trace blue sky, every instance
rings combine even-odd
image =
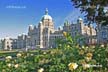
[[[74,21],[75,23],[75,20],[79,17],[77,16],[82,16],[79,11],[79,10],[74,8],[71,3],[70,0],[0,0],[0,38],[3,38],[7,36],[14,38],[16,38],[19,34],[26,33],[27,33],[28,27],[28,26],[32,24],[33,25],[38,25],[38,23],[41,19],[42,17],[45,13],[45,9],[48,8],[49,14],[50,15],[51,15],[54,21],[55,28],[56,28],[62,25],[63,27],[63,22],[68,19],[70,22]]]

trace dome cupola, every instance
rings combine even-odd
[[[42,20],[52,20],[52,18],[49,14],[48,16],[48,9],[46,7],[45,14],[42,18]]]

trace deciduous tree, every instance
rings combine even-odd
[[[72,5],[76,7],[76,8],[80,8],[81,13],[85,13],[85,20],[89,22],[87,23],[96,23],[104,25],[107,25],[108,23],[108,0],[72,0],[70,1],[74,4]]]

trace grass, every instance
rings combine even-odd
[[[22,50],[14,50],[10,51],[0,51],[0,56],[4,56],[2,57],[9,56],[16,56],[17,53],[21,51]],[[28,51],[31,53],[36,54],[37,50],[32,50],[34,51]]]

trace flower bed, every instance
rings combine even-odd
[[[0,71],[3,72],[107,72],[108,70],[108,46],[101,45],[93,46],[79,46],[71,37],[71,36],[66,33],[64,33],[64,35],[66,39],[62,41],[62,40],[60,41],[57,48],[53,49],[45,50],[41,50],[39,49],[34,53],[27,51],[29,52],[19,52],[16,54],[14,55],[17,57],[7,56],[5,58],[5,60],[1,61],[0,62]]]

